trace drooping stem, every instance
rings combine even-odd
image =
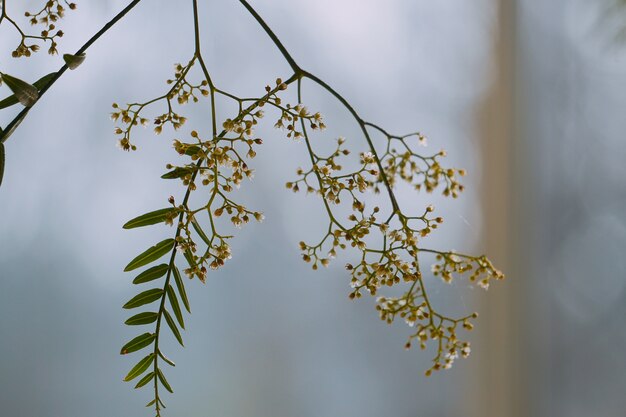
[[[272,40],[273,42],[280,51],[285,59],[289,64],[294,72],[299,75],[302,70],[285,47],[279,39],[252,6],[245,0],[239,0],[241,3],[249,12]]]
[[[366,123],[358,114],[348,101],[334,89],[320,78],[304,70],[299,66],[291,55],[271,29],[249,3],[247,0],[239,0],[263,29],[282,54],[296,74],[303,77],[308,78],[319,85],[331,94],[348,110],[358,123],[370,149],[370,152],[374,155],[384,184],[390,199],[392,205],[393,211],[392,215],[401,212],[398,203],[388,178],[384,170],[380,159],[369,134],[366,128]]]

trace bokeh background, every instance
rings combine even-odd
[[[402,200],[420,209],[432,202],[447,221],[427,243],[438,248],[488,254],[508,275],[486,293],[460,280],[449,286],[427,278],[435,302],[441,310],[480,313],[477,329],[468,336],[473,348],[471,359],[456,362],[453,369],[424,378],[432,352],[402,349],[409,330],[404,324],[388,326],[378,320],[372,299],[348,301],[348,278],[340,258],[326,270],[313,272],[300,260],[297,241],[317,238],[320,204],[311,196],[289,194],[283,185],[306,160],[303,145],[285,139],[281,132],[261,128],[265,142],[256,161],[256,179],[242,188],[241,197],[266,213],[265,223],[246,226],[233,241],[234,259],[204,284],[188,283],[193,314],[187,320],[184,351],[169,340],[166,349],[178,366],[167,373],[176,393],[166,398],[167,415],[241,417],[380,417],[624,416],[626,412],[626,289],[626,141],[626,45],[622,39],[626,13],[619,1],[411,0],[258,0],[253,3],[301,65],[333,85],[368,119],[399,133],[420,130],[429,137],[429,150],[447,149],[449,165],[468,168],[467,192],[455,201],[400,190]],[[185,62],[193,51],[190,1],[146,0],[89,50],[86,62],[55,84],[6,144],[7,164],[0,200],[0,415],[21,417],[148,416],[149,391],[137,392],[121,380],[135,359],[118,356],[119,347],[136,332],[122,324],[128,314],[120,307],[136,291],[123,267],[140,250],[171,234],[165,226],[123,232],[121,225],[131,217],[164,205],[168,195],[181,195],[180,186],[159,179],[165,164],[175,158],[169,142],[181,132],[154,137],[148,130],[136,138],[140,151],[129,155],[116,149],[109,105],[151,98],[163,89],[175,62]],[[289,76],[288,67],[258,26],[235,0],[201,1],[203,53],[217,84],[242,95],[255,95],[277,76]],[[84,2],[63,21],[62,53],[73,51],[124,6],[123,0]],[[61,59],[44,54],[18,61],[9,57],[17,39],[4,23],[0,29],[0,70],[31,81],[59,67]],[[327,138],[359,135],[354,123],[330,96],[307,84],[308,104],[327,116]],[[189,105],[187,129],[209,127],[206,109]],[[7,1],[8,12],[18,15],[39,3]],[[0,126],[7,124],[17,109],[0,111]]]

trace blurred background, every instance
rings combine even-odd
[[[592,416],[617,417],[626,415],[626,288],[626,141],[626,45],[623,40],[626,10],[620,1],[408,0],[255,0],[253,4],[304,68],[318,75],[342,93],[365,118],[400,134],[418,129],[429,137],[429,151],[448,150],[448,165],[467,168],[466,192],[455,201],[399,189],[402,200],[420,210],[431,202],[447,221],[425,244],[435,248],[487,254],[508,276],[485,292],[471,287],[463,278],[447,286],[428,276],[429,289],[439,310],[480,314],[476,330],[468,335],[473,353],[450,370],[423,377],[433,352],[402,349],[410,329],[401,323],[389,327],[378,319],[372,298],[349,302],[349,281],[341,257],[323,271],[312,271],[300,259],[297,241],[318,238],[320,213],[316,198],[287,192],[283,185],[307,159],[302,144],[285,139],[283,133],[267,128],[258,132],[265,140],[255,163],[255,182],[243,185],[240,197],[267,215],[264,223],[247,225],[233,241],[233,260],[201,286],[196,280],[187,284],[193,313],[187,320],[184,350],[168,339],[165,350],[178,364],[167,375],[176,393],[165,398],[168,416],[279,417],[415,417]],[[143,101],[161,94],[176,62],[187,62],[193,51],[190,2],[156,0],[142,3],[89,50],[84,65],[60,78],[6,144],[7,166],[0,199],[0,414],[10,416],[148,416],[149,391],[136,392],[121,379],[138,358],[119,357],[119,347],[137,332],[122,324],[128,315],[120,306],[136,292],[123,268],[138,251],[172,234],[166,226],[123,231],[120,225],[136,215],[163,206],[169,195],[181,196],[181,186],[158,179],[174,157],[170,142],[192,128],[206,131],[209,123],[205,107],[191,105],[183,110],[190,120],[183,131],[154,137],[148,129],[135,138],[140,150],[130,155],[115,148],[110,104]],[[203,52],[217,85],[241,95],[259,95],[266,84],[291,74],[272,44],[236,0],[201,2]],[[61,53],[74,51],[127,3],[120,0],[83,2],[62,21]],[[29,59],[9,58],[18,40],[4,23],[0,28],[0,70],[32,81],[60,66],[60,59],[41,52]],[[325,114],[329,130],[319,141],[339,136],[357,137],[357,127],[332,98],[312,85],[304,85],[308,106]],[[17,17],[41,3],[7,1],[7,11]],[[5,126],[19,108],[0,111],[0,126]]]

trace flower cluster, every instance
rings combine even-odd
[[[280,98],[274,95],[269,103],[276,107],[280,110],[280,116],[274,125],[275,128],[287,130],[287,138],[292,138],[296,140],[300,139],[304,136],[303,131],[299,124],[306,120],[312,130],[322,130],[326,128],[321,115],[319,112],[314,113],[310,113],[308,109],[300,103],[294,106],[288,104],[283,107]],[[280,90],[287,88],[286,83],[285,85],[280,78],[275,81]],[[266,91],[270,92],[270,87],[266,86]]]
[[[198,95],[207,96],[210,94],[207,88],[208,83],[206,80],[202,80],[199,84],[195,85],[192,84],[187,81],[186,76],[189,71],[195,62],[195,60],[191,60],[186,66],[179,63],[175,64],[175,75],[173,79],[169,79],[166,81],[168,85],[173,85],[168,95],[168,100],[172,100],[176,97],[178,104],[183,104],[188,103],[191,98],[193,102],[198,102],[199,98]]]
[[[170,203],[179,217],[177,223],[176,248],[183,254],[189,265],[183,270],[187,276],[205,281],[208,270],[221,268],[232,255],[228,242],[233,236],[220,232],[219,221],[225,217],[232,226],[239,228],[253,219],[260,222],[264,217],[261,212],[249,209],[234,200],[230,195],[246,179],[253,179],[254,171],[248,164],[257,154],[256,147],[262,144],[264,140],[254,135],[254,128],[265,115],[262,107],[269,105],[279,109],[281,119],[309,120],[319,126],[322,122],[320,114],[309,114],[302,105],[283,105],[278,93],[286,89],[288,84],[277,78],[275,87],[266,86],[266,95],[255,99],[253,104],[245,109],[241,105],[246,99],[240,99],[231,94],[222,92],[240,103],[239,113],[235,117],[224,120],[222,133],[202,138],[197,131],[191,131],[189,140],[173,139],[173,147],[177,154],[189,160],[183,164],[168,164],[163,179],[179,179],[187,189],[187,196],[201,187],[207,190],[204,194],[209,200],[196,209],[189,208],[188,197],[178,206],[172,197]],[[184,123],[184,118],[175,112],[171,102],[175,99],[179,105],[187,103],[191,97],[194,101],[198,91],[204,96],[211,94],[206,88],[209,82],[204,80],[198,84],[192,84],[187,79],[195,58],[185,66],[177,64],[175,68],[175,78],[167,81],[172,87],[166,94],[144,103],[131,103],[123,109],[114,103],[113,119],[126,125],[125,130],[117,126],[116,133],[124,136],[118,142],[124,150],[136,149],[130,141],[130,134],[133,126],[148,123],[148,119],[139,114],[150,104],[163,100],[167,102],[169,112],[157,118],[155,132],[160,133],[162,124],[169,122],[177,129],[177,122]],[[168,217],[164,223],[175,224],[174,217]]]
[[[48,53],[52,55],[57,54],[58,38],[63,37],[64,33],[56,27],[58,21],[64,17],[66,9],[75,10],[77,5],[64,0],[47,0],[41,9],[36,12],[25,12],[25,17],[27,17],[32,25],[42,25],[44,26],[39,35],[34,35],[28,34],[19,26],[17,22],[10,17],[3,10],[3,16],[15,29],[19,34],[21,38],[19,44],[12,52],[12,57],[16,58],[23,57],[29,57],[41,48],[37,41],[50,42]]]
[[[165,94],[145,102],[141,103],[131,103],[122,108],[115,102],[112,106],[114,110],[111,114],[111,119],[122,123],[125,127],[115,127],[115,134],[123,136],[118,141],[118,146],[125,151],[136,150],[136,146],[131,141],[131,134],[133,127],[138,125],[149,126],[149,119],[140,115],[145,108],[155,103],[162,101],[166,103],[167,111],[164,113],[155,117],[153,122],[154,126],[154,132],[158,134],[162,133],[164,126],[169,123],[175,130],[180,129],[188,119],[181,115],[174,110],[172,101],[176,100],[179,105],[186,104],[191,97],[194,102],[198,102],[197,93],[206,96],[210,92],[205,88],[208,83],[205,79],[196,85],[190,83],[186,77],[196,60],[194,56],[187,65],[175,64],[175,74],[174,79],[168,79],[166,83],[172,86]]]
[[[437,252],[436,259],[439,262],[432,265],[432,271],[435,276],[440,276],[444,282],[449,283],[453,282],[453,274],[471,273],[469,277],[470,282],[475,283],[482,288],[486,290],[489,288],[491,279],[500,280],[504,279],[504,274],[499,270],[495,268],[489,259],[485,256],[473,257],[456,253],[452,251],[447,252]]]
[[[300,191],[301,186],[309,193],[316,193],[323,197],[325,201],[336,205],[341,203],[341,194],[349,194],[349,199],[356,211],[362,212],[365,206],[357,195],[374,186],[379,175],[379,171],[374,156],[369,152],[361,153],[359,158],[360,166],[357,170],[347,173],[341,173],[344,167],[337,162],[340,157],[349,155],[350,151],[344,148],[345,139],[340,137],[337,141],[337,146],[334,152],[328,157],[322,157],[313,153],[314,163],[308,171],[299,168],[296,172],[299,177],[296,181],[286,182],[286,187],[295,192]],[[313,183],[317,179],[318,184]]]
[[[263,143],[259,138],[251,138],[253,132],[250,128],[237,137],[228,136],[229,129],[224,129],[224,135],[204,140],[195,130],[191,132],[191,142],[184,142],[174,139],[173,146],[178,154],[190,158],[190,163],[181,166],[167,165],[169,171],[163,178],[179,178],[189,191],[195,191],[198,187],[198,182],[202,186],[208,188],[208,202],[196,210],[192,210],[185,206],[180,208],[185,212],[178,226],[182,232],[177,238],[178,248],[184,253],[189,265],[183,272],[190,277],[198,277],[203,283],[206,278],[207,269],[217,269],[224,265],[225,261],[232,257],[228,240],[232,237],[218,232],[217,219],[227,216],[231,224],[238,228],[252,220],[262,221],[263,217],[261,212],[250,210],[233,200],[229,195],[235,187],[239,187],[244,178],[252,179],[253,171],[241,155],[242,148],[247,150],[247,158],[253,158],[256,153],[253,146]],[[239,125],[246,116],[239,115],[235,119],[224,123],[226,126]],[[197,219],[203,212],[208,219],[208,233]],[[199,236],[206,246],[204,252],[198,253],[195,236]]]
[[[369,124],[385,134],[387,141],[386,151],[380,157],[386,179],[392,187],[400,179],[413,185],[417,191],[423,189],[430,193],[443,184],[443,195],[457,197],[464,189],[458,178],[466,175],[466,171],[462,169],[446,168],[441,165],[439,159],[446,156],[446,152],[442,151],[430,156],[421,155],[414,150],[408,142],[412,138],[417,139],[418,146],[426,146],[426,138],[420,133],[415,133],[403,136],[397,136],[391,135],[377,126]],[[378,183],[384,184],[382,175]]]
[[[378,206],[366,211],[366,192],[377,192],[382,184],[393,197],[392,186],[400,179],[413,183],[416,189],[423,187],[429,192],[442,185],[444,195],[455,196],[464,189],[456,180],[456,175],[464,175],[464,170],[443,169],[437,159],[446,155],[442,151],[433,157],[424,157],[412,151],[406,142],[409,137],[416,136],[420,144],[426,144],[423,135],[415,134],[401,137],[389,135],[381,129],[371,124],[363,124],[373,126],[386,134],[388,141],[386,152],[379,158],[375,149],[358,154],[358,169],[347,172],[338,159],[351,154],[344,146],[345,140],[340,138],[334,151],[327,157],[321,157],[312,151],[312,165],[308,170],[298,169],[298,179],[285,185],[297,193],[301,188],[318,195],[324,200],[328,216],[328,228],[324,237],[316,244],[300,243],[303,260],[310,263],[314,269],[328,265],[337,254],[338,249],[355,248],[360,255],[357,263],[348,263],[345,268],[350,272],[351,299],[360,298],[365,291],[374,297],[385,288],[401,285],[408,287],[400,297],[381,296],[377,298],[377,307],[381,320],[391,324],[398,315],[411,327],[416,329],[405,346],[409,348],[416,339],[424,349],[429,341],[437,346],[437,353],[433,359],[433,366],[425,373],[429,375],[435,370],[450,368],[457,358],[469,356],[470,344],[457,338],[457,328],[470,330],[474,327],[470,321],[476,314],[458,318],[447,317],[436,310],[429,300],[418,257],[422,253],[435,253],[437,261],[433,267],[433,272],[448,281],[453,274],[472,271],[469,280],[487,288],[490,279],[503,279],[503,274],[495,268],[485,256],[476,257],[426,249],[418,245],[420,239],[430,234],[443,222],[443,218],[433,215],[434,208],[428,205],[421,215],[407,216],[392,197],[392,211],[386,220],[380,220],[381,210]],[[348,217],[348,222],[340,221],[333,208],[344,200],[350,201],[352,213]],[[390,144],[397,140],[406,147],[406,151],[398,152]],[[310,147],[311,142],[305,131],[304,137]],[[382,165],[384,171],[377,169]]]
[[[47,0],[42,9],[37,12],[26,12],[25,16],[29,18],[32,25],[40,24],[45,26],[48,32],[54,30],[54,23],[63,18],[66,10],[63,3],[71,10],[75,10],[77,6],[75,3],[65,0],[62,2],[59,0]],[[41,35],[46,37],[47,35]]]

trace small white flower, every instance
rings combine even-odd
[[[361,154],[361,162],[365,164],[370,164],[375,162],[375,159],[372,153],[373,152],[365,152]]]

